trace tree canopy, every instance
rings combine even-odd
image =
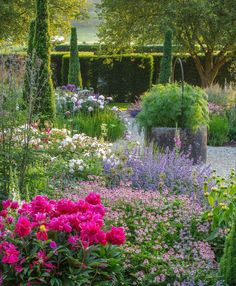
[[[31,20],[35,18],[35,0],[0,0],[0,17],[1,21],[0,30],[0,41],[9,41],[14,43],[17,42],[21,43],[27,41],[27,36],[29,24]],[[56,35],[59,34],[63,34],[69,30],[71,25],[71,20],[76,20],[80,19],[86,15],[86,6],[87,0],[49,0],[50,23],[51,29],[52,34]]]
[[[236,47],[236,0],[170,0],[166,1],[162,0],[133,0],[129,1],[123,0],[101,0],[101,4],[98,5],[99,15],[103,18],[99,31],[99,35],[102,42],[117,50],[127,48],[132,44],[157,44],[162,42],[163,35],[167,27],[171,28],[174,32],[175,40],[183,49],[183,51],[190,53],[194,60],[201,79],[204,86],[211,84],[214,80],[219,70],[232,55]],[[202,62],[199,56],[201,54],[205,55],[205,63]]]

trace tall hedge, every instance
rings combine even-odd
[[[68,82],[69,84],[73,84],[79,87],[82,87],[82,80],[80,70],[80,64],[78,54],[77,35],[77,31],[76,27],[72,27],[71,30],[70,52],[69,71],[68,78]]]
[[[34,47],[34,43],[35,27],[35,20],[32,20],[30,24],[29,34],[28,39],[28,45],[27,54],[26,65],[24,82],[23,97],[26,102],[28,102],[28,97],[32,95],[31,88],[30,83],[31,85],[31,78],[32,60],[32,55]]]
[[[221,272],[224,278],[224,279],[228,286],[235,286],[236,284],[236,214],[234,217],[234,222],[231,230],[227,238],[226,237],[224,252],[220,265],[221,267]]]
[[[50,40],[49,23],[48,0],[37,0],[36,5],[36,19],[35,26],[34,49],[34,58],[33,62],[34,66],[33,68],[37,71],[37,77],[35,83],[35,94],[36,98],[35,111],[41,118],[46,119],[53,119],[55,112],[55,97],[51,74],[50,49],[51,49]]]
[[[165,34],[165,38],[163,50],[163,56],[161,62],[160,68],[159,83],[164,84],[169,83],[171,75],[172,69],[172,30],[167,30]]]
[[[109,56],[81,55],[80,58],[82,79],[84,87],[92,87],[95,91],[108,96],[113,96],[116,101],[133,101],[148,89],[151,87],[153,74],[153,57],[150,55],[145,55],[137,54],[135,55],[119,55]],[[68,84],[67,77],[69,69],[69,55],[65,55],[63,58],[62,69],[62,84]]]

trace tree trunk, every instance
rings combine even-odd
[[[205,59],[206,57],[205,65],[201,62],[199,57],[197,55],[193,55],[193,57],[197,71],[198,71],[201,81],[202,87],[205,88],[212,85],[221,67],[225,64],[226,60],[226,57],[219,58],[215,62],[213,56],[213,52],[208,52],[207,54],[206,52]]]

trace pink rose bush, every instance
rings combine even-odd
[[[30,203],[24,202],[19,206],[17,202],[3,201],[0,216],[0,285],[64,285],[75,285],[79,281],[81,285],[100,285],[99,283],[107,283],[101,285],[110,285],[114,279],[121,279],[120,260],[120,250],[118,246],[124,245],[126,239],[123,227],[116,227],[112,226],[110,230],[106,228],[104,221],[106,210],[101,201],[100,195],[93,193],[89,193],[85,198],[74,201],[68,199],[52,200],[45,196],[36,196]]]

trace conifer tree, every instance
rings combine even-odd
[[[171,75],[172,69],[172,30],[167,30],[165,34],[165,38],[163,50],[163,56],[161,61],[160,68],[159,82],[160,84],[164,84],[169,83]]]
[[[28,101],[28,97],[30,96],[30,80],[32,65],[33,47],[34,42],[35,26],[35,20],[32,20],[30,24],[30,28],[29,32],[28,41],[27,58],[26,65],[24,82],[23,97],[26,102]]]
[[[82,88],[82,81],[80,69],[80,65],[78,53],[77,34],[77,32],[76,27],[72,27],[71,30],[70,52],[69,70],[68,81],[69,84],[73,84],[77,86]]]
[[[35,95],[37,98],[35,106],[35,111],[41,118],[48,119],[53,119],[55,112],[55,97],[51,74],[50,61],[50,51],[51,47],[50,43],[49,20],[48,4],[48,0],[36,0],[36,20],[35,25],[34,48],[34,68],[37,69],[37,77],[35,89]]]

